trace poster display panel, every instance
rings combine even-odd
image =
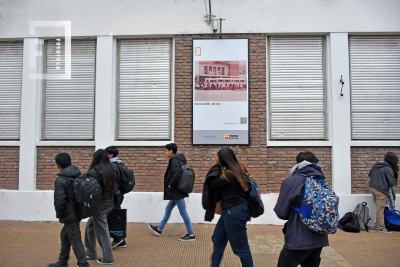
[[[193,145],[206,145],[210,144],[221,145],[249,145],[249,116],[248,55],[248,39],[193,39],[193,86],[192,90],[193,94],[193,132],[192,130]]]

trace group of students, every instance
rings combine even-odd
[[[112,210],[114,205],[113,196],[116,189],[118,178],[117,167],[114,172],[113,163],[119,163],[118,150],[114,147],[110,147],[105,150],[100,149],[95,152],[88,172],[96,178],[102,187],[103,199],[102,207],[99,213],[91,217],[86,225],[85,236],[85,250],[82,243],[79,227],[80,220],[74,214],[70,199],[70,187],[68,181],[79,176],[80,172],[78,168],[72,165],[71,158],[65,153],[58,154],[55,160],[60,172],[55,182],[54,201],[57,217],[64,226],[61,232],[61,251],[58,262],[48,266],[67,266],[71,245],[78,260],[78,266],[89,266],[87,259],[96,259],[96,238],[102,248],[103,257],[96,261],[102,264],[112,264],[114,260],[112,253],[112,246],[126,247],[126,240],[114,240],[111,244],[106,215]],[[251,218],[247,204],[249,192],[251,185],[248,170],[237,158],[232,148],[221,148],[214,156],[214,164],[207,173],[203,186],[202,204],[205,210],[205,220],[210,221],[214,218],[214,214],[220,209],[220,216],[212,236],[212,240],[214,249],[211,258],[211,266],[216,267],[220,265],[228,240],[233,251],[240,259],[242,266],[253,267],[253,260],[248,240],[246,224]],[[325,179],[325,175],[317,164],[319,159],[312,152],[306,151],[298,154],[296,158],[297,163],[290,171],[290,176],[282,182],[279,196],[274,211],[280,219],[287,220],[283,229],[285,243],[278,259],[278,267],[305,266],[320,266],[322,248],[329,245],[328,236],[319,234],[310,230],[302,221],[299,214],[293,207],[301,208],[304,194],[304,185],[306,177],[315,176]],[[177,154],[178,147],[175,143],[165,145],[165,154],[168,159],[168,165],[164,177],[164,199],[168,201],[162,221],[158,226],[147,224],[151,231],[160,236],[170,217],[172,210],[177,206],[186,226],[187,234],[178,240],[183,241],[195,241],[195,234],[186,207],[184,199],[189,195],[178,190],[177,185],[182,174],[181,166],[187,163],[184,154]],[[395,177],[397,182],[398,172],[397,160],[392,159],[396,167],[389,174]],[[121,203],[116,203],[116,208],[120,207]]]

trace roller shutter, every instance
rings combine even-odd
[[[362,139],[379,140],[400,140],[400,36],[350,36],[350,60],[351,82],[351,101],[352,123],[352,140]]]
[[[118,131],[117,138],[121,140],[171,140],[170,128],[171,120],[170,116],[171,112],[171,92],[170,88],[171,66],[171,39],[155,39],[153,40],[119,40],[119,70],[118,103]]]
[[[0,139],[9,140],[19,140],[20,136],[20,120],[22,77],[23,44],[22,40],[21,42],[0,42]]]
[[[95,40],[71,40],[71,79],[56,79],[46,80],[45,85],[44,126],[43,139],[89,140],[93,140],[94,116],[94,101],[95,79],[95,62],[96,44]],[[64,62],[64,42],[61,43],[60,49],[54,39],[47,42],[46,63],[46,74],[59,74],[61,71],[56,69],[57,57],[57,50],[61,52],[61,62]],[[61,72],[65,71],[62,63]]]
[[[325,114],[324,99],[325,95],[324,84],[323,49],[323,36],[306,36],[294,37],[269,37],[269,44],[270,84],[269,106],[270,122],[270,140],[298,139],[301,140],[325,139]]]

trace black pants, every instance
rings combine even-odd
[[[85,250],[82,241],[81,237],[81,233],[79,225],[79,221],[75,223],[66,223],[62,229],[60,234],[61,244],[61,251],[59,257],[59,263],[66,264],[68,263],[70,251],[70,247],[72,246],[75,255],[77,259],[78,266],[85,266],[83,267],[89,266],[88,262],[87,262]]]
[[[284,248],[282,250],[279,257],[278,263],[277,267],[296,267],[300,264],[303,267],[318,267],[320,264],[321,259],[320,255],[322,250],[322,247],[320,248],[305,250],[291,250]]]

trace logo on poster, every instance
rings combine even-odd
[[[195,47],[195,56],[201,56],[201,47]]]
[[[239,136],[237,135],[233,135],[225,134],[224,137],[224,139],[239,139]]]

